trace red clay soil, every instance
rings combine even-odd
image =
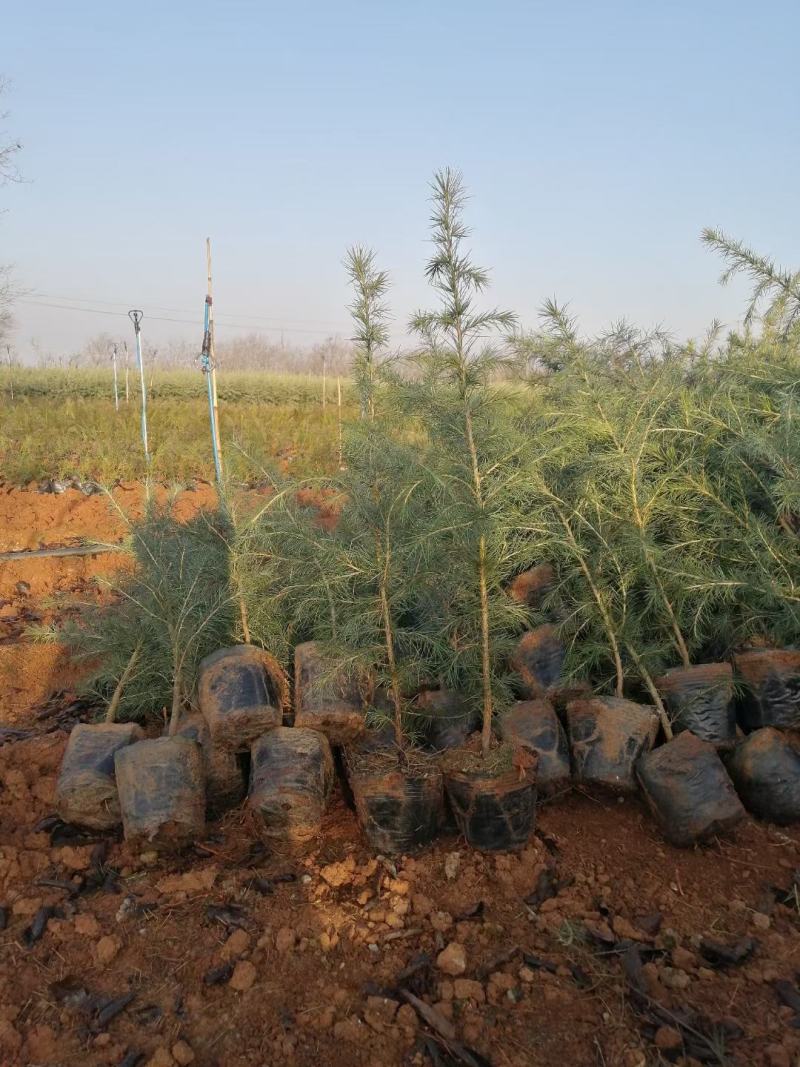
[[[84,541],[108,544],[121,542],[125,535],[125,521],[105,493],[86,496],[79,490],[70,488],[61,494],[41,493],[34,490],[17,488],[7,483],[0,485],[0,552],[75,545]],[[0,562],[0,647],[19,638],[31,623],[49,623],[57,612],[51,598],[76,594],[86,598],[99,595],[93,579],[106,576],[125,564],[125,557],[119,554],[101,553],[95,556],[67,557],[39,557]],[[212,486],[200,482],[193,490],[180,493],[173,509],[179,518],[188,517],[202,507],[214,506],[217,494]],[[142,485],[119,485],[113,491],[113,500],[124,514],[136,517],[142,514],[144,497]],[[167,489],[158,486],[155,496],[162,501],[167,498]]]
[[[57,713],[69,704],[74,675],[58,653],[17,640],[0,648],[8,656],[0,683],[0,726],[30,728],[36,736],[0,744],[0,1037],[0,1065],[144,1064],[237,1067],[273,1064],[324,1067],[489,1063],[497,1067],[646,1067],[665,1063],[792,1067],[800,1065],[800,902],[787,894],[800,860],[800,832],[748,821],[729,839],[687,852],[667,846],[641,803],[573,793],[555,798],[541,809],[537,833],[519,855],[477,855],[455,837],[394,863],[372,856],[343,797],[337,793],[317,849],[300,858],[271,851],[254,821],[238,810],[211,826],[202,845],[173,861],[134,857],[118,839],[64,842],[40,820],[52,813],[55,781],[67,734]],[[757,942],[746,960],[717,970],[701,954],[702,937],[730,946],[746,937]],[[641,948],[643,994],[633,995],[618,951],[624,942]],[[46,540],[58,540],[70,525],[63,518],[46,527]],[[46,507],[38,499],[30,507],[44,518]],[[41,918],[43,906],[54,908],[43,928]],[[54,689],[66,695],[41,704]],[[55,570],[50,581],[72,581]]]

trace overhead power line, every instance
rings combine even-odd
[[[347,330],[343,328],[337,329],[304,328],[277,325],[273,326],[248,324],[232,322],[222,322],[221,326],[253,332],[260,329],[272,332],[279,332],[329,335],[333,333],[347,334]],[[35,306],[68,311],[103,315],[109,317],[127,317],[127,312],[108,310],[101,308],[72,306],[68,304],[56,303],[28,297],[19,297],[16,302]],[[202,329],[202,323],[199,317],[186,319],[154,315],[147,313],[148,321],[167,322],[193,326]]]
[[[272,323],[278,323],[279,328],[287,328],[284,323],[294,323],[306,326],[326,326],[333,329],[341,329],[341,324],[325,320],[301,318],[286,318],[277,320],[275,316],[256,315],[234,310],[227,312],[217,312],[217,318],[224,317],[253,320]],[[65,304],[73,304],[78,303],[126,309],[130,306],[131,300],[119,300],[113,301],[96,298],[85,298],[33,291],[29,291],[28,298],[52,300]],[[145,302],[152,311],[161,311],[170,313],[194,315],[195,309],[168,307]]]

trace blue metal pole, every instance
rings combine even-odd
[[[217,437],[216,416],[213,395],[213,387],[211,375],[210,348],[210,300],[208,297],[205,302],[204,319],[204,339],[201,357],[201,365],[206,378],[209,409],[210,427],[216,478],[218,484],[221,485],[222,479],[222,473],[219,452],[217,445]]]
[[[149,465],[151,459],[148,446],[147,406],[146,390],[141,343],[141,329],[140,324],[143,317],[143,312],[139,310],[131,310],[129,316],[134,325],[137,361],[139,369],[141,390],[141,432],[146,462]]]

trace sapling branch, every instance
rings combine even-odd
[[[386,591],[385,580],[381,580],[379,593],[386,648],[386,653],[390,679],[390,688],[393,706],[395,742],[400,753],[405,749],[405,742],[402,717],[402,702],[399,678],[395,656],[393,631],[390,607]]]
[[[122,696],[142,651],[143,641],[141,637],[135,647],[117,683],[106,713],[106,722],[112,723],[116,721],[116,716]]]
[[[383,298],[389,286],[387,273],[376,268],[375,252],[360,246],[349,248],[346,259],[346,267],[355,295],[354,300],[349,309],[356,328],[353,338],[356,348],[353,370],[360,401],[360,414],[362,419],[372,421],[375,417],[375,394],[379,358],[388,341],[388,313]]]
[[[418,313],[411,324],[425,343],[426,369],[434,375],[428,422],[450,466],[447,477],[456,493],[462,484],[475,514],[463,527],[468,536],[465,548],[474,570],[468,581],[475,583],[478,607],[477,626],[480,644],[480,685],[482,696],[481,750],[485,759],[491,747],[494,708],[493,683],[493,637],[490,624],[490,567],[501,560],[490,560],[486,526],[491,522],[502,529],[507,520],[499,493],[488,503],[483,484],[482,461],[476,436],[475,413],[488,422],[488,375],[495,361],[489,348],[476,356],[475,345],[487,330],[512,327],[515,320],[512,314],[498,311],[478,312],[473,307],[473,297],[488,285],[488,273],[474,265],[460,247],[468,232],[461,219],[464,195],[461,177],[449,170],[437,173],[433,185],[434,211],[432,221],[435,252],[426,268],[428,279],[441,295],[441,306],[438,312]],[[489,463],[497,482],[502,482],[499,462]],[[453,405],[448,411],[447,392],[453,393]],[[466,448],[466,465],[456,451]],[[514,455],[514,447],[507,449],[505,455]],[[506,484],[507,493],[511,491],[511,479]]]
[[[624,670],[615,628],[603,594],[597,584],[581,550],[568,519],[554,495],[546,490],[546,494],[549,498],[554,511],[562,527],[576,562],[585,580],[603,621],[606,634],[611,650],[615,671],[615,695],[622,697],[624,689]]]
[[[646,668],[639,654],[633,645],[627,639],[624,643],[627,650],[636,666],[641,678],[645,685],[654,703],[666,738],[670,741],[674,735],[669,717],[662,699],[649,672]]]

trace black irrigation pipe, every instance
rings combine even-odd
[[[0,561],[16,561],[34,558],[82,556],[113,553],[126,550],[122,545],[111,544],[99,546],[62,546],[50,548],[16,550],[0,552]]]

